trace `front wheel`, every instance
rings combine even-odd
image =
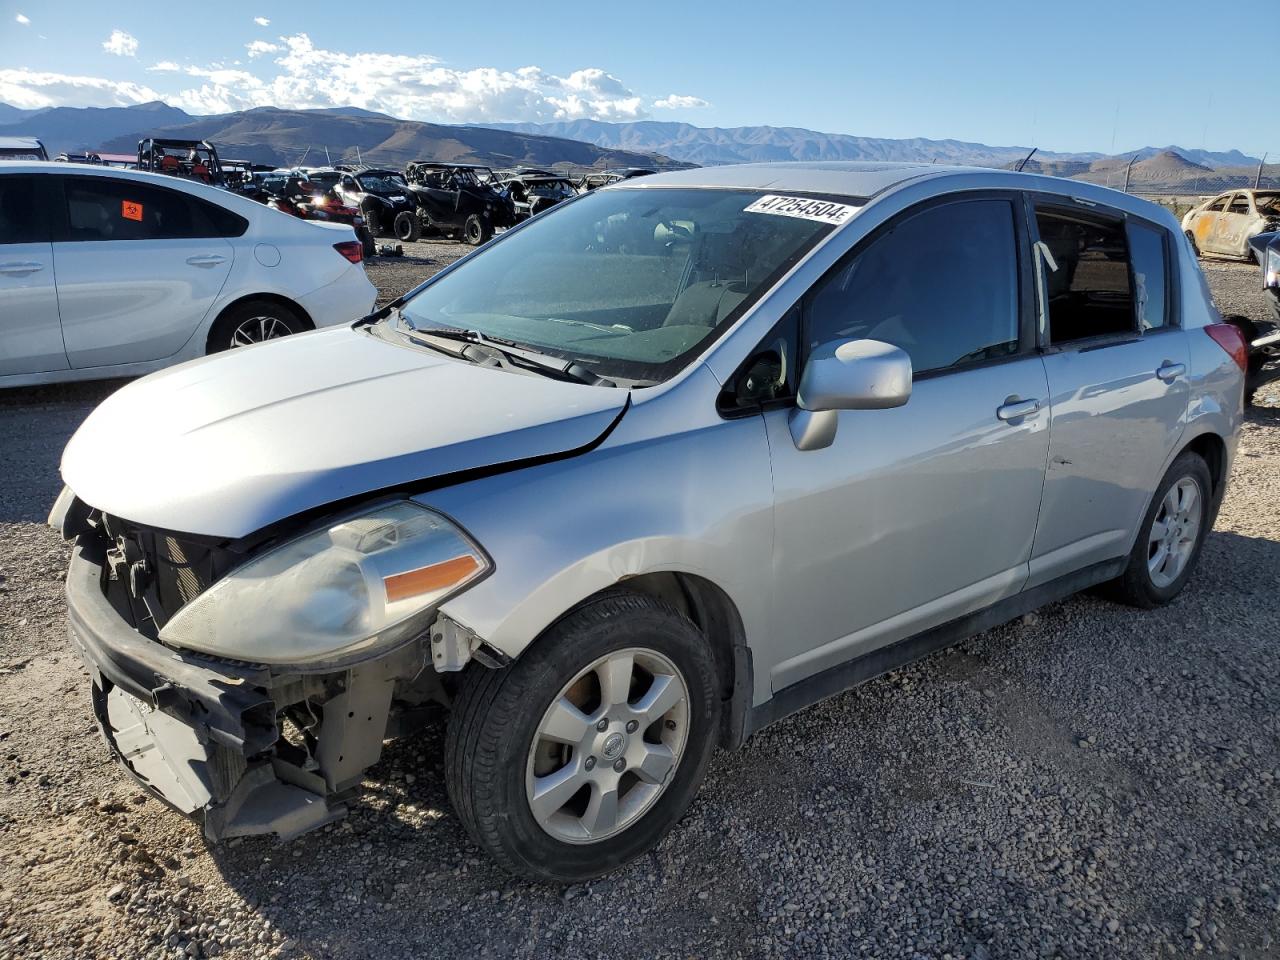
[[[565,883],[578,882],[606,873],[650,851],[680,818],[699,787],[714,746],[719,704],[711,654],[700,631],[670,606],[647,596],[618,592],[591,600],[556,623],[514,664],[498,671],[473,666],[454,701],[446,745],[446,782],[455,810],[472,837],[509,871],[534,879]]]
[[[421,224],[416,214],[409,211],[402,211],[396,215],[393,224],[393,231],[397,239],[403,242],[415,242],[421,237]]]
[[[1197,453],[1187,451],[1178,457],[1161,480],[1144,519],[1124,573],[1107,585],[1107,592],[1115,599],[1130,605],[1148,609],[1168,603],[1181,592],[1195,567],[1211,522],[1212,479],[1205,461]]]
[[[475,214],[468,216],[464,224],[463,235],[466,243],[473,246],[478,246],[488,241],[493,236],[493,228],[491,222]]]

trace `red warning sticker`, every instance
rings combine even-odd
[[[143,218],[143,205],[138,202],[122,200],[121,216],[126,219],[140,222]]]

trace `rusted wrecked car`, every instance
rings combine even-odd
[[[1259,234],[1280,229],[1280,190],[1237,190],[1224,193],[1195,207],[1184,216],[1182,222],[1183,231],[1197,253],[1246,259],[1252,256],[1250,240]]]

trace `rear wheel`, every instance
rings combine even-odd
[[[466,243],[473,246],[478,246],[488,241],[493,236],[493,228],[490,222],[475,214],[468,216],[464,224],[463,235]]]
[[[218,319],[211,330],[207,345],[207,353],[214,353],[276,339],[311,329],[311,325],[294,310],[276,301],[264,300],[252,300],[232,307]]]
[[[1125,571],[1119,578],[1107,585],[1106,592],[1115,599],[1141,608],[1151,608],[1168,603],[1182,590],[1195,567],[1209,529],[1211,514],[1212,480],[1207,464],[1198,454],[1188,451],[1178,457],[1163,477],[1145,517]]]
[[[502,671],[473,667],[454,702],[446,746],[446,783],[456,811],[473,838],[509,871],[540,880],[575,883],[608,872],[649,851],[678,820],[697,791],[713,749],[719,704],[711,655],[700,632],[673,608],[650,597],[618,592],[590,601],[558,622],[521,658]]]
[[[1194,254],[1198,259],[1201,256],[1194,234],[1189,230],[1183,232]]]
[[[362,227],[357,230],[357,235],[362,245],[363,256],[366,260],[376,254],[376,245],[374,237],[371,231],[366,227]]]
[[[402,242],[415,242],[421,237],[421,224],[416,214],[409,211],[402,211],[396,215],[393,224],[393,231],[396,237]]]

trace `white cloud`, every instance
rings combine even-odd
[[[244,66],[233,60],[198,66],[181,66],[175,61],[159,61],[147,71],[167,75],[163,94],[137,84],[19,70],[0,70],[0,101],[21,105],[107,105],[161,99],[195,113],[224,113],[260,106],[300,109],[355,106],[406,119],[480,124],[505,121],[540,121],[582,119],[633,120],[648,117],[650,109],[679,109],[707,105],[697,97],[674,94],[654,102],[629,88],[620,78],[598,67],[588,67],[560,76],[533,65],[510,70],[484,66],[460,70],[430,55],[335,51],[318,48],[305,33],[245,44],[250,58]],[[136,51],[137,41],[117,30],[130,44],[128,56]]]
[[[267,27],[271,23],[270,19],[265,17],[260,16],[254,18],[254,23],[262,27]]]
[[[128,82],[119,82],[100,78],[16,69],[0,69],[0,101],[24,109],[32,109],[67,105],[100,107],[129,105],[163,99],[161,94],[146,86]]]
[[[672,94],[654,102],[653,106],[658,109],[688,109],[705,108],[710,106],[709,102],[699,97],[684,95]]]
[[[274,53],[278,52],[282,49],[280,45],[275,43],[259,40],[255,40],[246,45],[249,57],[254,58],[270,53]]]
[[[107,41],[103,42],[102,46],[105,51],[114,55],[131,57],[135,56],[138,48],[138,41],[131,34],[119,29],[114,29]]]
[[[17,13],[15,17],[16,22],[22,25],[30,25],[31,21],[27,16],[21,13]]]

